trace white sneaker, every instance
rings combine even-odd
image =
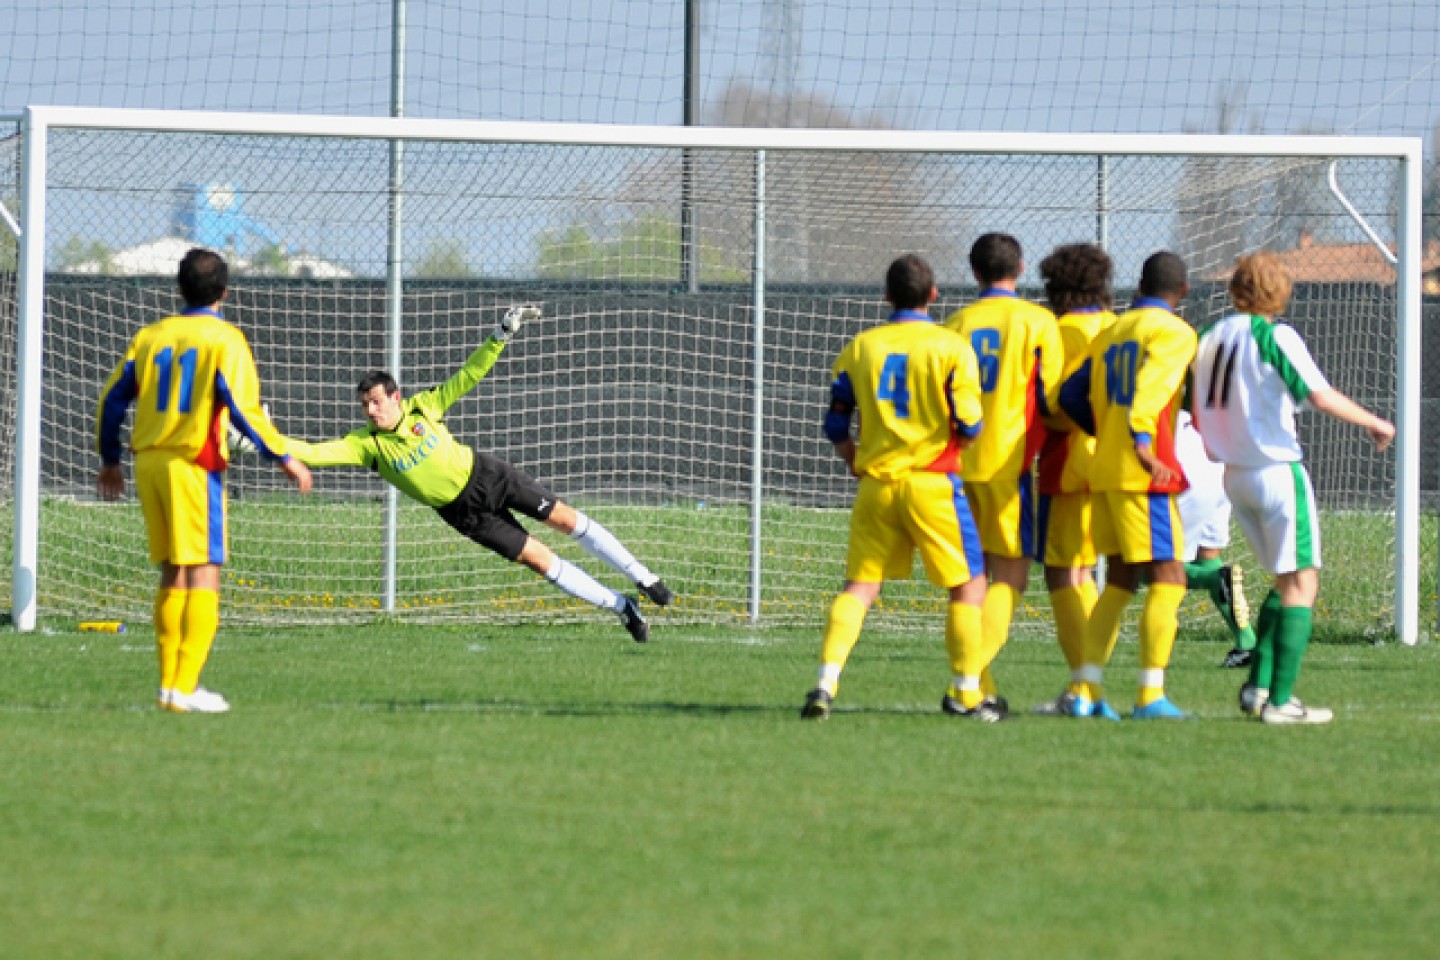
[[[1308,708],[1297,698],[1292,696],[1286,703],[1278,705],[1267,703],[1261,710],[1261,720],[1267,724],[1324,724],[1333,720],[1333,712],[1330,708],[1314,706]]]
[[[167,707],[171,712],[216,714],[230,711],[230,706],[223,696],[198,686],[193,693],[187,695],[177,690],[171,691],[171,698]]]

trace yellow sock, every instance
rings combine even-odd
[[[155,597],[153,622],[156,634],[157,651],[160,673],[160,688],[173,690],[176,680],[179,651],[183,633],[183,618],[189,591],[176,589],[160,589]]]
[[[183,615],[183,634],[179,647],[175,689],[186,694],[193,693],[198,685],[200,674],[208,658],[218,626],[219,612],[219,593],[212,590],[190,590]]]
[[[868,608],[861,600],[851,594],[842,592],[834,600],[830,609],[822,639],[821,659],[823,675],[833,674],[832,684],[838,687],[838,677],[858,639]],[[827,689],[832,696],[836,693],[836,689]]]
[[[1084,665],[1103,669],[1111,657],[1118,635],[1124,612],[1134,594],[1109,583],[1100,595],[1090,615],[1085,632]],[[1102,684],[1092,682],[1086,684],[1082,693],[1093,702],[1104,698]]]
[[[948,692],[968,709],[978,706],[986,695],[978,684],[962,682],[965,677],[973,678],[981,674],[986,650],[982,624],[983,616],[981,607],[975,604],[952,602],[947,606],[946,633],[946,647],[955,681]]]
[[[1083,589],[1078,587],[1065,587],[1051,592],[1050,598],[1056,626],[1056,637],[1066,661],[1072,672],[1083,664],[1086,627],[1095,598],[1093,584],[1091,584],[1088,605]]]
[[[981,675],[981,689],[986,696],[997,696],[998,690],[990,666],[1006,643],[1017,599],[1016,591],[1008,584],[993,582],[989,585],[982,610],[982,632],[985,650],[985,663]]]
[[[1139,662],[1142,680],[1137,697],[1137,705],[1144,706],[1164,697],[1163,672],[1168,665],[1178,628],[1178,611],[1186,592],[1184,585],[1159,583],[1149,586],[1139,625]]]

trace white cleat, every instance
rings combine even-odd
[[[221,695],[198,686],[193,693],[187,695],[177,690],[171,691],[171,697],[166,707],[169,711],[180,713],[196,713],[215,714],[228,712],[231,708],[227,700]]]
[[[1275,725],[1292,724],[1327,724],[1333,719],[1334,713],[1330,708],[1314,706],[1307,707],[1299,699],[1292,696],[1286,703],[1278,705],[1268,702],[1262,707],[1260,715],[1262,722]]]
[[[1239,690],[1238,701],[1241,711],[1248,716],[1260,718],[1269,698],[1269,689],[1258,689],[1247,681]]]

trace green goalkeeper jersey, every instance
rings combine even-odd
[[[416,500],[437,509],[455,501],[470,479],[475,455],[469,447],[455,440],[443,423],[444,412],[488,374],[506,344],[492,337],[472,353],[460,370],[442,384],[402,401],[402,416],[394,430],[384,430],[368,424],[340,438],[316,444],[289,438],[289,452],[310,467],[349,466],[369,467],[402,492]]]

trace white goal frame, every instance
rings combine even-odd
[[[1421,343],[1421,242],[1422,144],[1421,139],[1369,137],[1094,134],[629,126],[233,113],[34,106],[24,111],[21,200],[12,620],[18,631],[32,631],[36,627],[40,492],[42,346],[45,332],[46,188],[47,143],[52,129],[83,129],[370,139],[401,145],[410,141],[485,142],[750,151],[757,155],[756,174],[763,186],[764,157],[767,151],[825,150],[888,153],[965,152],[975,154],[1045,155],[1384,158],[1400,161],[1397,286],[1397,465],[1394,603],[1396,632],[1403,644],[1415,644],[1419,638],[1419,454]],[[756,360],[763,352],[763,280],[756,276]],[[763,254],[764,232],[760,225],[765,192],[757,190],[756,246]],[[752,556],[751,582],[758,580],[759,554]]]

